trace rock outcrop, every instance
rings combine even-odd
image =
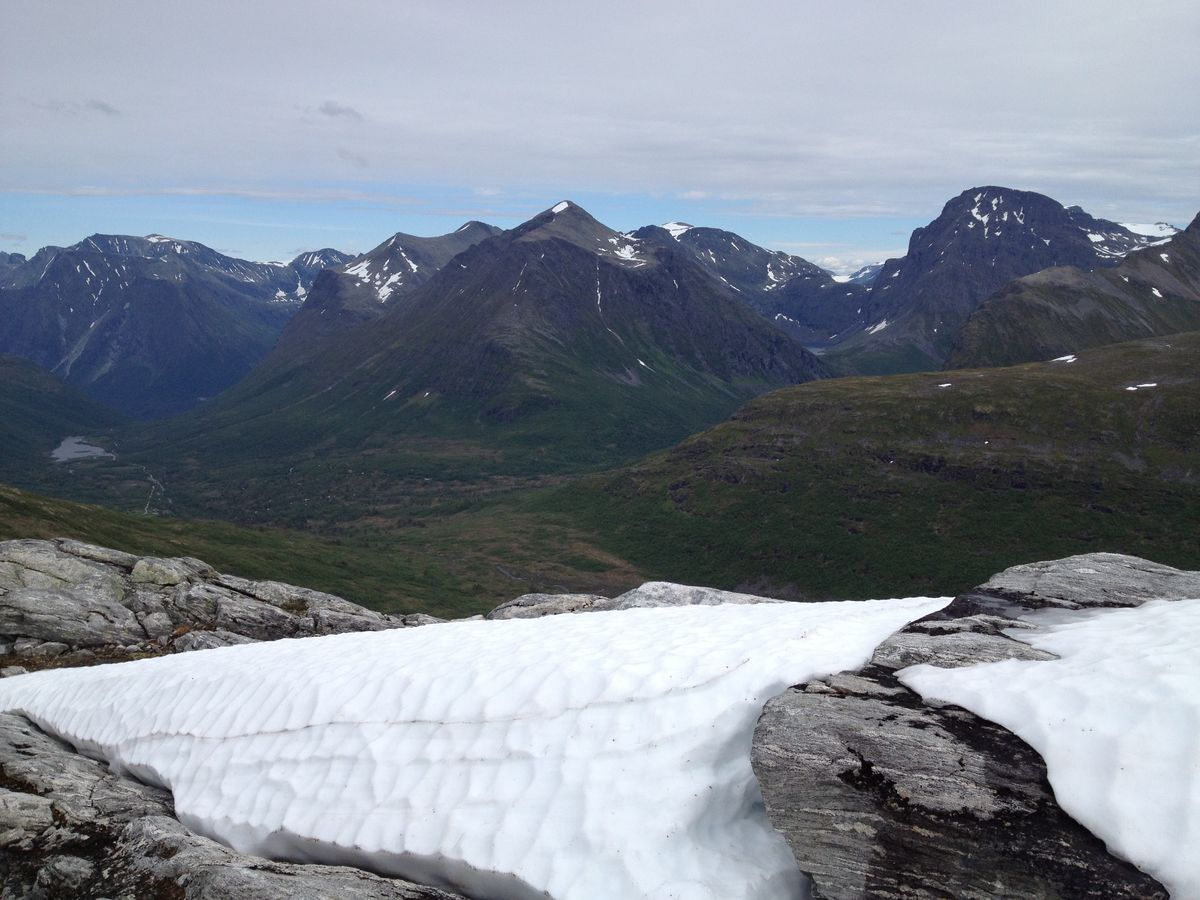
[[[1200,597],[1200,575],[1122,555],[1091,554],[1011,568],[884,641],[865,668],[797,685],[767,704],[755,733],[752,755],[768,816],[788,841],[817,898],[1167,898],[1167,891],[1151,877],[1107,852],[1102,842],[1058,808],[1040,755],[1009,731],[957,707],[928,704],[898,681],[896,671],[923,662],[947,668],[1005,659],[1047,659],[1049,655],[1009,636],[1013,629],[1037,628],[1027,615]],[[0,714],[0,900],[40,900],[59,897],[158,898],[422,898],[452,900],[455,895],[346,868],[276,863],[245,856],[189,831],[175,817],[169,793],[125,779],[42,733],[21,717]],[[383,616],[329,595],[270,581],[252,581],[221,574],[198,560],[141,557],[67,540],[0,542],[0,675],[31,668],[121,660],[241,642],[427,624],[430,616]],[[750,595],[652,582],[613,599],[592,595],[524,595],[488,613],[494,619],[671,605],[765,602]]]
[[[548,615],[674,606],[767,603],[784,602],[763,597],[708,588],[682,585],[666,582],[648,582],[614,598],[588,594],[527,594],[501,604],[486,615],[486,619],[535,618]]]
[[[279,863],[241,855],[216,842],[192,833],[175,819],[170,793],[114,775],[105,765],[75,753],[15,715],[0,716],[0,900],[59,900],[63,898],[110,898],[124,900],[333,900],[461,900],[457,895],[403,881],[380,877],[352,868]]]
[[[1032,610],[1133,606],[1154,598],[1177,599],[1200,596],[1200,575],[1117,554],[1093,554],[1011,568],[882,643],[865,669],[799,685],[768,703],[756,730],[752,757],[770,819],[788,840],[802,869],[811,876],[817,898],[1068,898],[1167,897],[1165,889],[1146,874],[1109,854],[1101,841],[1061,811],[1054,798],[1041,757],[1015,735],[958,707],[932,707],[896,679],[896,670],[919,663],[953,667],[1008,658],[1045,659],[1048,655],[1004,634],[1004,630],[1034,627],[1014,617]]]
[[[263,640],[414,626],[439,621],[423,614],[396,617],[379,614],[335,596],[274,581],[253,581],[221,573],[197,559],[141,557],[72,540],[0,542],[0,674],[20,674],[15,670],[116,661]]]

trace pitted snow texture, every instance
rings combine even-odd
[[[1108,849],[1163,882],[1175,900],[1200,899],[1200,656],[1195,650],[1200,639],[1200,600],[1150,601],[1136,608],[1062,613],[1040,632],[1013,631],[1012,636],[1061,658],[1043,661],[1010,660],[951,669],[921,665],[899,672],[902,682],[928,699],[956,704],[1009,729],[1041,753],[1059,806],[1108,844]]]
[[[764,702],[790,684],[863,664],[877,644],[904,624],[946,605],[946,599],[641,609],[529,620],[452,623],[431,628],[344,635],[238,646],[90,669],[51,671],[0,681],[0,710],[19,711],[83,751],[174,792],[177,813],[188,826],[244,852],[281,858],[349,864],[495,898],[689,898],[783,898],[801,895],[803,884],[788,847],[766,821],[749,758],[753,729]]]

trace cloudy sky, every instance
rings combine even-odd
[[[250,258],[279,259],[319,245],[365,251],[395,231],[441,234],[474,217],[509,227],[567,196],[618,229],[677,219],[725,228],[839,269],[903,252],[910,229],[935,217],[948,198],[974,185],[997,184],[1039,191],[1117,221],[1187,224],[1200,208],[1200,7],[1195,0],[1012,0],[989,4],[948,0],[792,0],[788,2],[485,0],[178,2],[171,0],[6,0],[0,49],[0,250],[30,253],[46,243],[70,244],[93,232],[168,233]]]

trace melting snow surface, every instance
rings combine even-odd
[[[949,670],[920,665],[900,672],[900,680],[925,697],[962,706],[1011,730],[1043,755],[1056,799],[1065,811],[1104,841],[1111,850],[1161,881],[1175,898],[1200,898],[1200,745],[1200,656],[1195,650],[1200,633],[1200,599],[1169,602],[1155,600],[1133,609],[1093,611],[1066,616],[1066,622],[1043,625],[1042,632],[1013,632],[1013,636],[1061,657],[1053,661],[1006,661]]]
[[[864,664],[877,644],[908,622],[944,606],[949,599],[912,598],[886,601],[672,607],[500,621],[465,621],[417,628],[251,644],[91,668],[48,671],[0,680],[0,710],[16,711],[117,769],[172,789],[179,818],[191,828],[252,854],[358,866],[449,886],[475,896],[585,900],[684,898],[779,900],[803,895],[802,879],[788,846],[766,821],[749,757],[753,729],[765,701],[794,683]]]

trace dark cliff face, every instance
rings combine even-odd
[[[864,300],[869,296],[869,283],[840,282],[818,266],[800,257],[758,246],[736,234],[718,229],[693,226],[670,222],[667,226],[646,226],[633,233],[635,238],[688,251],[702,267],[711,273],[750,307],[804,345],[824,346],[858,320]]]
[[[1068,267],[1052,268],[1012,282],[985,301],[966,321],[948,358],[946,368],[998,366],[1049,359],[1106,344],[1200,329],[1200,216],[1188,228],[1170,240],[1129,254],[1118,266],[1090,271]]]
[[[887,261],[875,279],[871,296],[853,333],[842,337],[838,351],[847,368],[874,373],[939,368],[949,352],[963,323],[985,298],[1015,279],[1054,266],[1073,266],[1088,270],[1118,264],[1128,252],[1154,242],[1152,238],[1136,235],[1116,223],[1096,219],[1076,207],[1069,209],[1042,194],[990,186],[970,189],[948,202],[936,220],[913,232],[905,258]]]
[[[0,351],[26,358],[50,370],[91,397],[129,416],[152,419],[190,408],[233,384],[264,356],[309,289],[317,258],[304,267],[257,263],[228,257],[200,244],[153,235],[145,238],[97,234],[69,248],[47,248],[0,276]]]

